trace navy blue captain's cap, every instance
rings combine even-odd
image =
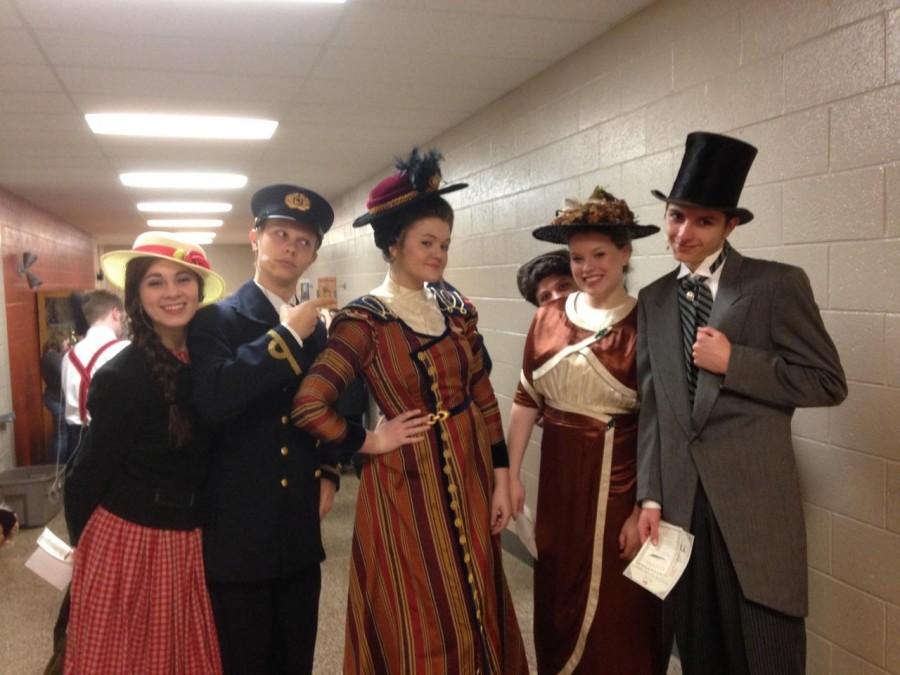
[[[254,217],[254,227],[260,227],[267,219],[282,219],[313,226],[322,237],[330,229],[334,219],[334,211],[328,201],[316,192],[299,186],[286,184],[278,184],[264,187],[258,190],[251,199],[251,210]]]

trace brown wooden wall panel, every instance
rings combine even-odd
[[[93,243],[90,236],[0,188],[0,227],[2,231],[2,256],[6,301],[6,312],[13,408],[16,418],[14,423],[16,459],[18,466],[45,462],[48,423],[42,401],[42,382],[40,374],[40,347],[38,335],[37,305],[35,291],[28,288],[25,278],[17,274],[17,265],[26,250],[38,255],[38,260],[30,269],[44,281],[41,290],[81,290],[94,287],[95,279]]]

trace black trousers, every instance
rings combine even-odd
[[[743,596],[731,559],[702,485],[698,485],[691,530],[695,537],[691,559],[685,572],[666,604],[670,620],[673,624],[684,675],[803,675],[805,671],[806,643],[804,619],[786,615],[748,600]]]
[[[81,425],[77,425],[66,423],[65,432],[65,439],[62,447],[60,447],[59,464],[65,464],[73,456],[79,444],[84,427]]]
[[[282,579],[249,583],[208,583],[225,675],[312,674],[317,628],[321,573],[318,564]]]

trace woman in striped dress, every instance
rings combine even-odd
[[[92,422],[76,455],[65,488],[65,507],[70,536],[76,546],[64,671],[68,674],[131,673],[210,674],[221,673],[219,647],[206,588],[201,544],[202,493],[208,467],[208,442],[190,403],[190,376],[186,346],[186,328],[201,302],[213,302],[224,293],[224,280],[210,269],[202,248],[168,235],[148,232],[139,236],[131,250],[106,253],[100,263],[109,282],[125,289],[125,306],[133,334],[133,342],[95,373],[87,398]]]
[[[295,403],[294,422],[323,441],[345,443],[369,456],[361,477],[353,540],[344,664],[344,673],[426,674],[526,674],[525,652],[503,572],[498,535],[510,517],[507,459],[498,406],[482,362],[483,348],[474,307],[457,293],[426,286],[440,281],[445,267],[453,218],[452,208],[439,195],[465,186],[441,186],[437,154],[433,152],[422,159],[415,151],[409,162],[398,164],[401,172],[380,182],[369,195],[368,212],[353,225],[373,224],[376,244],[391,264],[384,284],[346,306],[334,319],[327,347],[303,381]],[[360,372],[388,421],[372,434],[350,425],[333,410],[340,391]]]

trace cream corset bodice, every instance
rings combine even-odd
[[[562,349],[532,373],[532,385],[522,376],[523,384],[535,400],[559,410],[585,415],[606,421],[611,415],[628,414],[638,410],[638,393],[614,377],[596,356],[591,346],[601,339],[595,334],[579,342]],[[598,332],[620,320],[631,311],[635,303],[631,301],[603,319],[605,324]],[[567,313],[571,319],[579,318],[578,325],[583,325],[583,316],[574,316],[574,303],[567,303]]]
[[[554,358],[533,374],[533,389],[543,400],[544,404],[560,410],[603,419],[611,415],[626,414],[636,411],[638,407],[636,391],[622,384],[607,370],[591,350],[589,345],[577,351],[573,351],[561,358]]]

